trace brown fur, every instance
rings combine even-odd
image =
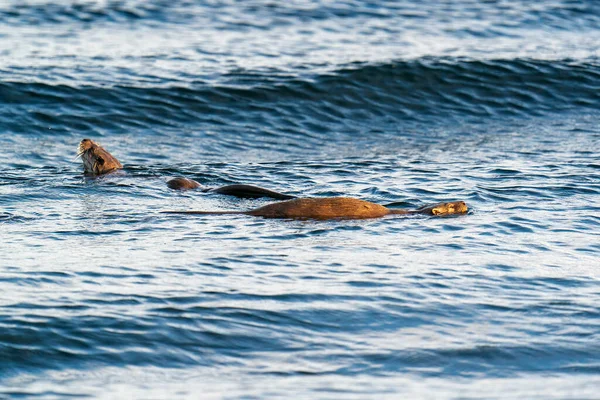
[[[84,168],[84,173],[90,175],[102,175],[122,168],[121,163],[100,145],[89,139],[83,139],[78,146],[78,155],[82,160]]]
[[[282,202],[270,204],[247,212],[249,215],[265,217],[267,218],[314,219],[324,220],[329,219],[354,219],[377,218],[390,214],[390,210],[383,206],[373,203],[353,198],[338,197],[334,198],[303,198]]]
[[[241,214],[271,218],[328,220],[333,219],[358,219],[377,218],[389,215],[398,215],[421,214],[441,216],[467,213],[468,208],[465,202],[461,201],[442,203],[427,206],[414,210],[396,210],[387,208],[381,205],[353,198],[337,197],[335,198],[303,198],[270,204],[256,209],[244,212],[232,211],[167,211],[163,213],[216,215],[227,214]]]

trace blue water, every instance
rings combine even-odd
[[[0,2],[0,398],[189,399],[316,399],[598,399],[600,394],[600,6],[593,0],[499,1],[214,1],[8,0]],[[300,196],[350,195],[382,204],[395,202],[410,208],[445,200],[465,200],[471,208],[469,215],[453,218],[412,217],[357,221],[276,221],[245,216],[191,217],[160,214],[160,210],[245,210],[270,202],[196,192],[178,193],[166,188],[165,181],[180,174],[212,187],[241,182]],[[99,142],[124,163],[126,173],[87,180],[75,155],[78,142],[86,136]]]

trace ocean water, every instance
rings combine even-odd
[[[275,1],[5,0],[0,1],[0,399],[207,399],[599,399],[600,392],[600,5],[595,0],[495,1]],[[465,200],[471,209],[467,215],[451,218],[414,217],[353,221],[281,221],[242,216],[179,216],[160,214],[162,210],[245,210],[269,203],[269,199],[247,200],[208,193],[171,191],[164,182],[181,174],[211,187],[243,182],[299,196],[348,196],[410,208],[446,200]],[[125,172],[96,179],[85,178],[75,150],[83,137],[100,142],[125,165]]]

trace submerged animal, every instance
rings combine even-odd
[[[201,184],[194,180],[182,177],[178,177],[167,181],[167,186],[172,189],[177,190],[184,190],[199,189],[203,192],[208,192],[234,196],[242,198],[258,198],[267,197],[282,200],[294,199],[296,196],[289,195],[280,193],[263,188],[251,185],[238,184],[228,185],[216,188],[203,188]]]
[[[192,214],[209,215],[240,214],[270,218],[327,220],[334,219],[360,219],[377,218],[389,215],[404,215],[421,214],[439,216],[459,215],[467,213],[468,207],[464,201],[454,201],[425,206],[414,210],[391,209],[381,205],[353,198],[340,197],[328,198],[300,198],[287,201],[274,203],[248,211],[163,211],[163,213],[174,214]]]
[[[203,192],[210,192],[234,196],[242,198],[256,198],[267,197],[282,200],[293,199],[297,196],[288,195],[251,185],[228,185],[216,188],[208,188],[204,187],[198,182],[187,178],[179,177],[170,180],[166,183],[168,187],[175,190],[182,190],[199,189]],[[84,174],[90,176],[98,176],[110,173],[123,168],[122,164],[106,150],[97,143],[89,139],[83,139],[78,146],[78,152],[77,156],[82,158],[84,170]]]

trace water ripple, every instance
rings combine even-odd
[[[499,2],[379,1],[217,2],[117,0],[97,1],[10,0],[0,3],[0,256],[0,398],[132,397],[136,398],[280,398],[430,398],[511,398],[556,399],[597,397],[600,329],[598,263],[600,252],[600,182],[598,110],[600,9],[593,1]],[[169,190],[164,182],[174,176],[189,176],[208,188],[243,182],[298,196],[352,196],[401,209],[451,200],[466,200],[470,213],[450,219],[419,215],[354,221],[281,221],[247,216],[167,216],[162,210],[247,210],[266,205],[270,199],[240,199],[209,192]],[[81,161],[75,159],[77,143],[86,136],[98,141],[125,164],[123,171],[98,178],[83,177]]]

